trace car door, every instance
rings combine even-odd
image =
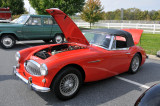
[[[43,36],[43,28],[42,24],[41,17],[30,17],[28,21],[27,21],[25,25],[24,23],[22,34],[23,32],[23,38],[27,40],[31,40],[30,39],[32,40],[37,39],[44,39],[42,38]]]
[[[125,37],[119,37],[119,35],[117,40],[116,36],[114,36],[114,39],[112,43],[112,46],[109,52],[107,52],[111,54],[110,57],[106,57],[109,59],[107,60],[111,62],[109,63],[110,65],[109,69],[116,74],[122,73],[128,70],[130,65],[131,60],[130,55],[130,50],[128,46],[127,48],[126,42],[127,44]],[[121,40],[118,39],[120,38]]]
[[[51,33],[52,33],[53,21],[51,17],[43,17],[43,39],[50,39]]]

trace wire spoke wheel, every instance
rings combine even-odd
[[[140,61],[139,60],[138,56],[137,56],[133,59],[132,66],[131,67],[134,72],[136,72],[139,66]]]
[[[140,54],[136,53],[138,54],[135,54],[133,58],[132,59],[132,60],[130,64],[129,73],[133,74],[138,72],[141,62],[141,58]]]
[[[63,79],[61,80],[59,88],[62,95],[67,96],[69,96],[73,94],[77,91],[79,84],[79,80],[76,74],[70,73],[72,74],[69,74],[63,77]]]

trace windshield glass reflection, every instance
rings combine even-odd
[[[84,35],[90,44],[95,44],[93,45],[101,46],[107,48],[109,48],[109,46],[111,39],[111,35],[106,33],[92,32],[83,32]]]
[[[28,15],[23,15],[21,16],[16,20],[11,23],[24,24],[25,24],[29,17]]]

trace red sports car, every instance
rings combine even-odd
[[[144,49],[135,45],[139,42],[140,37],[143,31],[136,29],[126,29],[122,30],[110,29],[99,29],[86,31],[82,33],[76,25],[65,13],[58,9],[47,9],[46,11],[51,14],[57,23],[60,27],[68,43],[56,44],[52,44],[40,46],[33,47],[22,50],[16,53],[16,57],[17,65],[13,69],[14,74],[20,78],[23,81],[29,85],[32,89],[37,91],[44,92],[53,91],[58,98],[62,100],[66,100],[72,98],[78,93],[79,89],[83,82],[88,82],[100,80],[128,71],[131,73],[136,73],[141,65],[145,62],[146,56]]]

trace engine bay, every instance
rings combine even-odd
[[[42,59],[46,59],[53,55],[64,52],[74,50],[87,48],[82,46],[76,45],[62,44],[63,45],[52,46],[48,48],[41,50],[35,53],[34,56],[36,56]]]

